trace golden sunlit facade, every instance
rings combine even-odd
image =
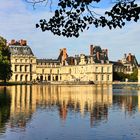
[[[33,82],[44,81],[53,83],[54,82],[59,82],[57,83],[64,82],[87,82],[92,81],[95,83],[112,83],[112,77],[113,73],[112,68],[112,64],[109,63],[109,61],[104,62],[104,60],[100,60],[100,55],[102,59],[104,54],[105,56],[107,52],[107,50],[103,50],[103,54],[101,55],[97,51],[97,63],[92,59],[95,59],[93,54],[89,56],[86,56],[83,54],[73,57],[68,57],[66,50],[66,48],[61,49],[60,52],[58,59],[37,59],[34,55],[31,49],[27,44],[26,40],[21,40],[17,43],[14,39],[10,44],[11,58],[12,69],[13,73],[12,77],[9,81],[16,82]],[[101,47],[97,47],[97,49],[100,48]],[[93,46],[92,49],[94,49]]]

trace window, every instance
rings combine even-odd
[[[71,75],[71,69],[70,67],[69,72]]]
[[[23,75],[20,76],[20,81],[24,80],[23,79]]]
[[[26,64],[25,68],[25,72],[27,72],[27,68],[28,66]]]
[[[95,72],[98,72],[98,67],[95,67]]]
[[[22,66],[20,66],[20,73],[22,70]]]
[[[32,65],[30,63],[30,72],[32,72]]]
[[[50,69],[50,73],[52,73],[52,69]]]
[[[19,80],[18,79],[18,75],[15,75],[15,81]]]
[[[107,75],[107,79],[108,81],[110,76],[108,75]]]
[[[44,74],[44,69],[42,69],[42,74]]]
[[[104,79],[104,75],[102,75],[102,82]]]
[[[103,67],[101,67],[101,73],[103,73]]]
[[[17,65],[15,65],[15,73],[17,70]]]
[[[98,75],[96,75],[96,81],[98,81]]]
[[[107,72],[109,72],[109,67],[107,67]]]

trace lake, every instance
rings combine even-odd
[[[0,140],[140,140],[140,90],[136,90],[136,88],[132,88],[131,89],[132,85],[82,85],[78,86],[55,85],[20,85],[18,86],[0,87]]]

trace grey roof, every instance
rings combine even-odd
[[[60,61],[56,59],[37,59],[37,63],[60,63]]]
[[[34,56],[34,55],[31,49],[28,45],[26,46],[15,45],[11,45],[9,46],[11,54],[12,55],[30,55]]]
[[[101,54],[102,50],[100,46],[95,46],[94,48],[94,52],[100,52]]]
[[[125,66],[123,64],[117,61],[110,61],[108,62],[116,66]]]

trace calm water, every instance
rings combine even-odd
[[[5,88],[0,86],[0,140],[140,140],[140,90],[132,90],[131,91],[129,87],[125,87],[120,85],[121,89],[115,86],[53,86],[37,85],[33,86],[13,86]]]

